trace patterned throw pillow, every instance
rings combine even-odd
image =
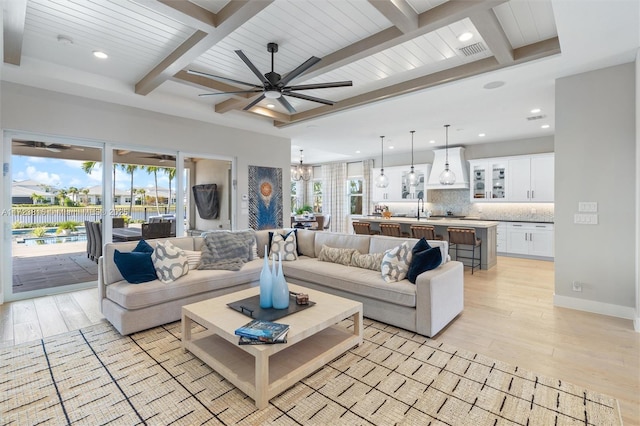
[[[381,264],[381,271],[383,279],[388,283],[400,281],[405,278],[412,260],[412,248],[408,242],[404,242],[399,246],[386,251]]]
[[[351,266],[377,271],[381,271],[381,263],[385,253],[377,253],[361,254],[356,250],[352,257],[351,262]]]
[[[151,256],[156,272],[158,279],[164,283],[170,283],[188,273],[189,269],[187,256],[183,250],[175,246],[170,241],[158,242],[154,251]]]
[[[289,232],[286,236],[276,233],[273,235],[271,243],[270,255],[276,254],[276,259],[280,256],[282,257],[282,261],[294,261],[298,259],[297,251],[297,247],[296,234],[293,232]]]
[[[351,264],[352,256],[358,251],[355,249],[339,248],[335,248],[323,245],[320,252],[318,256],[318,261],[330,262],[340,264],[347,266]]]
[[[202,253],[201,251],[183,250],[185,254],[187,257],[189,268],[191,270],[195,270],[197,269],[200,262],[201,257]]]

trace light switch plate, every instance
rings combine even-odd
[[[578,211],[582,213],[596,213],[598,210],[598,203],[596,202],[579,202]]]

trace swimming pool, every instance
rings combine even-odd
[[[86,234],[76,234],[78,235],[63,236],[59,236],[51,235],[53,236],[35,237],[28,237],[18,241],[18,243],[23,243],[28,246],[42,245],[49,244],[55,244],[71,242],[87,241]]]

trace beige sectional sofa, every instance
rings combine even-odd
[[[283,270],[289,282],[363,302],[364,316],[428,336],[434,336],[463,311],[463,266],[460,262],[448,261],[435,269],[419,274],[414,285],[406,279],[386,284],[379,271],[319,261],[317,257],[323,245],[339,248],[355,248],[361,253],[378,253],[397,246],[405,240],[415,244],[418,240],[379,236],[355,235],[305,230],[297,230],[297,248],[301,255],[298,260],[283,262]],[[115,248],[122,252],[132,251],[138,242],[107,243],[99,260],[99,294],[101,311],[120,333],[127,334],[179,320],[181,315],[181,306],[258,285],[263,259],[255,259],[245,264],[240,271],[214,270],[190,270],[188,274],[169,284],[165,284],[157,280],[140,284],[130,284],[124,280],[113,260]],[[199,250],[204,241],[202,237],[176,237],[168,239],[175,245],[185,250]],[[262,258],[265,246],[269,241],[269,231],[256,231],[258,254]],[[446,241],[429,241],[430,245],[440,247],[444,258],[448,258]],[[164,239],[146,241],[152,246]]]

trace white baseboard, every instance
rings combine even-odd
[[[640,320],[637,316],[635,308],[631,307],[610,304],[589,300],[571,297],[556,295],[554,295],[554,306],[573,309],[600,314],[626,319],[633,320],[635,330],[640,332]]]

